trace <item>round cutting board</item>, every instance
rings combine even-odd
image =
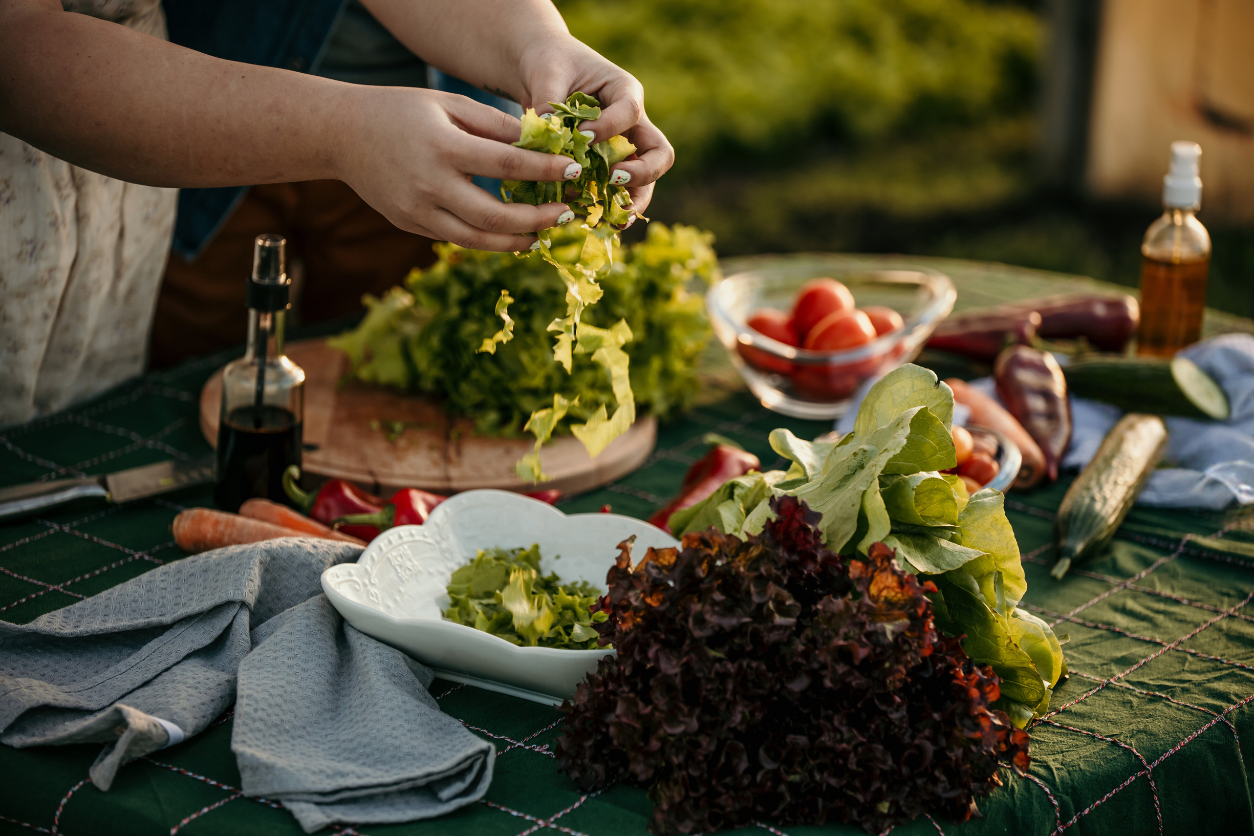
[[[416,395],[401,393],[352,381],[341,384],[348,358],[319,339],[289,343],[286,354],[306,371],[303,471],[320,476],[348,480],[370,491],[385,494],[407,486],[446,494],[483,487],[527,492],[553,488],[572,495],[616,480],[642,465],[656,444],[656,419],[650,416],[641,419],[593,460],[575,437],[561,436],[542,447],[542,470],[553,479],[537,486],[523,481],[513,473],[516,461],[532,449],[534,440],[475,437],[469,420],[448,418],[438,402]],[[216,447],[222,386],[220,369],[205,383],[200,400],[200,427],[209,443]],[[371,428],[372,422],[403,422],[409,427],[393,442],[380,430]]]

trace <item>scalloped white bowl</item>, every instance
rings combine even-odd
[[[446,589],[453,571],[475,556],[477,549],[540,546],[542,572],[555,571],[563,581],[585,580],[604,592],[607,572],[618,554],[617,544],[631,536],[637,536],[633,551],[637,560],[647,548],[676,547],[679,542],[651,524],[630,517],[600,513],[567,515],[550,505],[518,494],[500,490],[471,490],[440,503],[423,526],[399,526],[382,533],[363,552],[357,563],[333,566],[321,575],[322,588],[336,609],[355,628],[416,658],[444,678],[552,705],[573,696],[576,687],[610,650],[576,650],[518,646],[479,630],[442,619],[442,611],[450,605]]]

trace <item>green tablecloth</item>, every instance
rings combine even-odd
[[[894,833],[1254,833],[1254,804],[1244,758],[1254,722],[1254,554],[1254,516],[1134,510],[1108,553],[1057,584],[1049,579],[1051,521],[1066,485],[1028,495],[1012,495],[1007,507],[1023,553],[1030,587],[1024,603],[1071,637],[1065,648],[1073,676],[1058,688],[1050,715],[1032,728],[1032,774],[1022,779],[1003,771],[1004,786],[979,804],[985,819],[964,825],[920,819]],[[110,793],[100,793],[85,778],[99,746],[0,750],[0,833],[128,834],[223,833],[298,834],[294,820],[275,803],[242,797],[230,743],[230,713],[205,733],[124,768]],[[445,710],[497,745],[496,777],[485,801],[440,820],[366,829],[367,834],[526,836],[547,828],[575,836],[643,835],[651,807],[644,790],[622,785],[584,796],[557,769],[550,745],[561,727],[557,710],[438,680],[431,689]],[[210,490],[200,489],[123,508],[76,508],[0,528],[0,617],[20,624],[183,556],[171,540],[169,524],[181,506],[211,505]],[[209,451],[197,428],[196,400],[205,378],[228,357],[219,354],[127,385],[83,407],[0,433],[0,485],[115,470]],[[566,512],[592,511],[609,502],[619,512],[645,517],[675,490],[687,465],[702,453],[702,435],[713,431],[737,439],[771,467],[777,460],[765,443],[768,430],[780,425],[811,437],[828,427],[768,413],[724,375],[716,375],[689,416],[661,429],[657,450],[643,468],[617,483],[563,503]],[[1056,276],[946,261],[964,302],[1028,295],[1067,284]],[[787,836],[802,836],[817,828],[788,827]],[[759,829],[781,836],[781,831],[764,821]],[[827,834],[861,832],[832,826]]]

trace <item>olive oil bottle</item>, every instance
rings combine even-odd
[[[220,509],[235,512],[248,498],[259,497],[288,503],[282,484],[282,474],[291,465],[301,465],[304,371],[284,354],[284,330],[290,283],[285,272],[285,238],[264,234],[255,240],[254,267],[246,289],[249,314],[248,342],[245,356],[227,365],[224,370],[217,452],[217,478],[214,501]]]
[[[1211,251],[1210,235],[1195,216],[1200,206],[1202,183],[1197,171],[1201,148],[1195,142],[1172,142],[1170,170],[1164,178],[1164,214],[1148,228],[1142,244],[1143,259],[1140,284],[1141,322],[1138,337],[1138,354],[1170,357],[1180,349],[1200,340]]]

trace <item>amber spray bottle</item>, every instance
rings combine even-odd
[[[1141,322],[1138,340],[1138,354],[1170,357],[1180,349],[1200,340],[1211,251],[1210,236],[1195,214],[1200,207],[1202,183],[1198,173],[1200,146],[1195,142],[1179,141],[1172,143],[1170,169],[1164,180],[1163,200],[1164,214],[1148,228],[1142,243],[1143,260],[1140,285]]]
[[[214,501],[220,509],[235,512],[246,499],[260,497],[287,504],[281,476],[290,465],[301,465],[304,371],[284,354],[284,331],[290,284],[285,271],[285,238],[271,234],[256,237],[253,272],[248,282],[246,301],[249,312],[248,340],[245,356],[225,366],[217,450],[217,481]]]

